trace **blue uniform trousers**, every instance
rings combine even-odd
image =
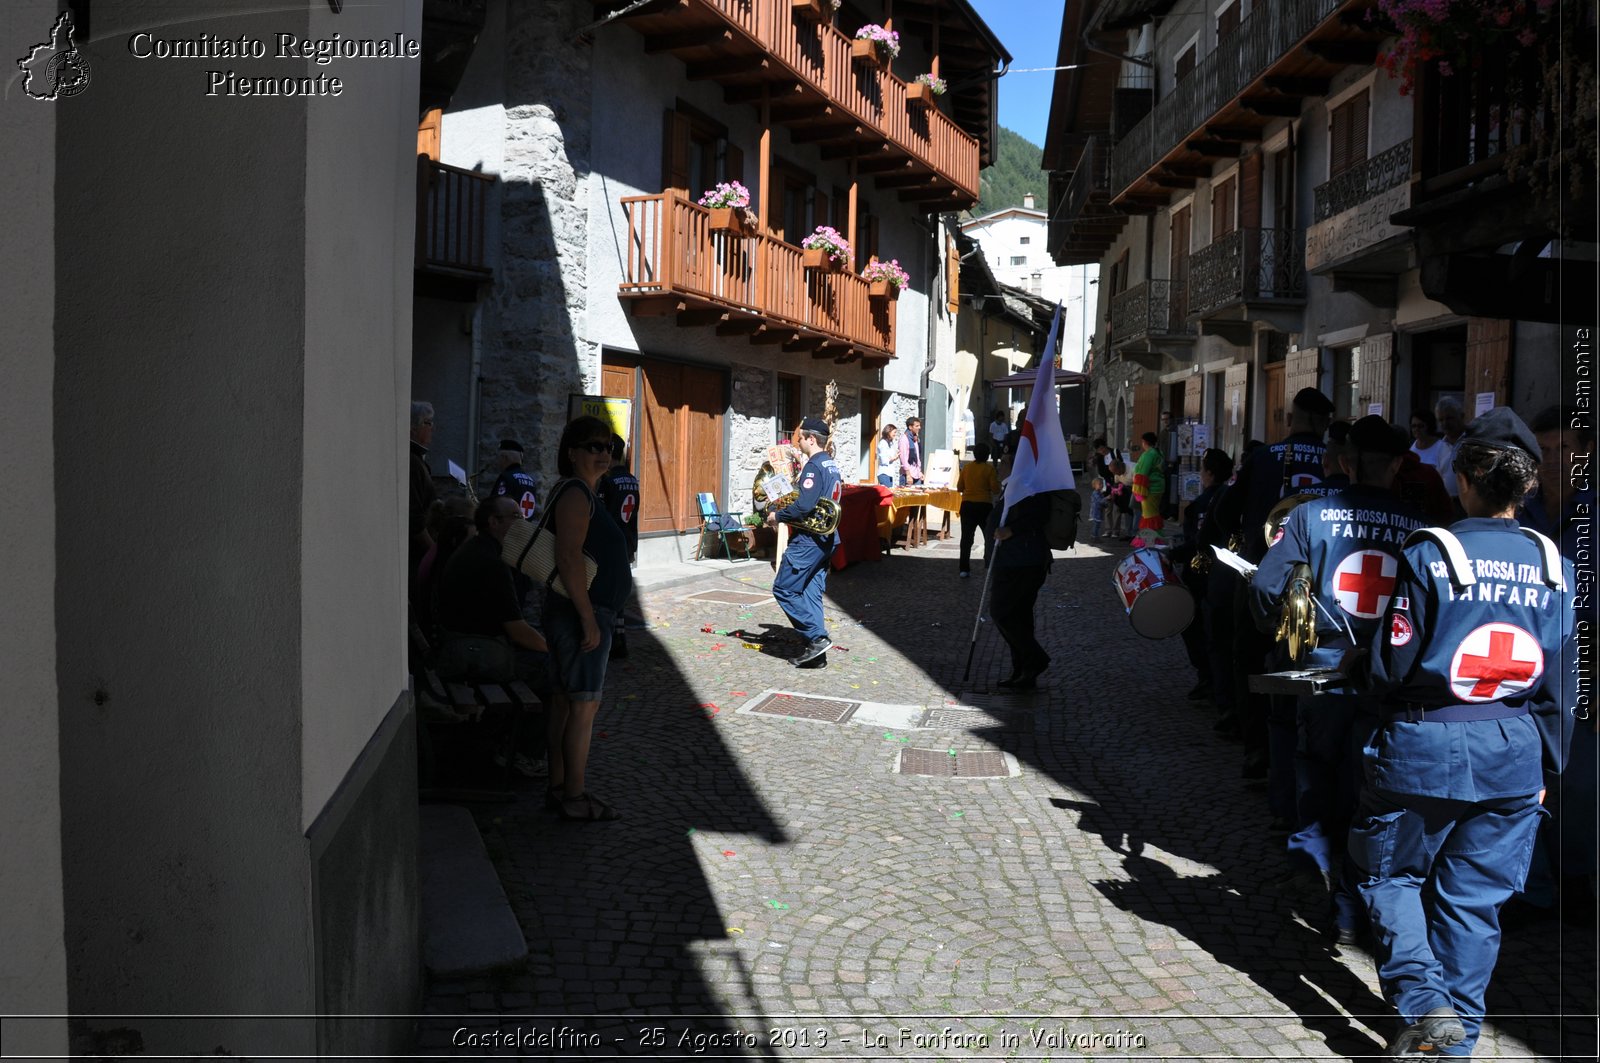
[[[783,560],[775,577],[772,588],[774,597],[797,631],[808,640],[825,637],[827,633],[824,623],[823,598],[832,548],[824,549],[810,535],[794,534],[784,552]]]
[[[1295,833],[1287,840],[1291,862],[1329,873],[1334,885],[1331,915],[1337,928],[1358,929],[1366,919],[1346,866],[1347,836],[1361,790],[1361,750],[1377,720],[1360,712],[1363,699],[1349,694],[1321,694],[1297,699],[1298,741],[1294,757],[1296,800]]]
[[[1436,1007],[1453,1007],[1467,1030],[1467,1039],[1440,1054],[1469,1056],[1482,1024],[1486,988],[1499,953],[1499,907],[1522,886],[1542,811],[1537,794],[1475,802],[1449,798],[1394,794],[1368,785],[1349,836],[1350,855],[1360,874],[1359,891],[1367,907],[1378,948],[1378,973],[1386,998],[1395,1006],[1403,1022],[1411,1024]]]

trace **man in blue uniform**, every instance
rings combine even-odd
[[[1324,473],[1324,438],[1335,406],[1327,396],[1313,388],[1302,388],[1293,398],[1288,420],[1289,434],[1280,442],[1256,448],[1242,461],[1234,483],[1219,500],[1213,521],[1224,540],[1237,534],[1242,556],[1258,563],[1267,550],[1263,529],[1271,509],[1280,499],[1319,485]],[[1295,728],[1293,707],[1286,698],[1276,709],[1270,696],[1249,691],[1248,677],[1269,668],[1267,658],[1272,649],[1271,638],[1258,632],[1251,620],[1246,586],[1236,584],[1233,612],[1234,637],[1233,684],[1246,751],[1243,774],[1248,778],[1266,778],[1274,828],[1289,829],[1294,817],[1293,753]]]
[[[1338,447],[1340,476],[1348,485],[1314,501],[1302,503],[1290,513],[1250,583],[1251,606],[1259,629],[1269,633],[1277,628],[1283,599],[1300,564],[1310,568],[1309,587],[1316,598],[1315,623],[1318,645],[1300,665],[1307,668],[1333,668],[1355,647],[1368,645],[1382,620],[1395,585],[1401,548],[1410,532],[1424,525],[1420,515],[1391,494],[1391,487],[1408,444],[1405,434],[1376,415],[1357,420]],[[1364,919],[1355,890],[1343,871],[1346,837],[1360,787],[1360,749],[1378,721],[1362,708],[1367,704],[1349,687],[1296,699],[1297,740],[1294,757],[1295,815],[1288,850],[1296,870],[1316,872],[1329,889],[1334,930],[1339,943],[1352,944]]]
[[[1379,696],[1384,721],[1363,751],[1364,787],[1348,843],[1376,940],[1380,982],[1406,1025],[1389,1049],[1394,1058],[1470,1055],[1484,1015],[1484,993],[1499,952],[1499,908],[1521,887],[1529,866],[1545,789],[1562,769],[1576,695],[1572,567],[1545,536],[1517,527],[1516,505],[1537,481],[1538,446],[1527,426],[1508,408],[1495,408],[1474,421],[1457,446],[1452,469],[1467,517],[1448,529],[1419,530],[1407,541],[1386,616],[1368,652],[1353,654],[1346,670]]]
[[[523,469],[524,456],[522,446],[516,439],[502,439],[499,444],[498,460],[501,470],[491,491],[491,497],[506,496],[516,503],[524,519],[533,520],[537,513],[537,479]]]
[[[626,443],[620,435],[612,434],[612,467],[600,480],[597,487],[597,495],[611,517],[623,531],[627,543],[630,566],[636,561],[638,542],[640,491],[639,478],[628,468]],[[625,633],[625,613],[637,610],[636,587],[624,608],[617,612],[610,654],[611,658],[626,658],[629,654]]]
[[[803,650],[790,660],[795,666],[826,667],[826,651],[833,645],[824,625],[823,599],[829,562],[839,539],[836,531],[827,535],[817,535],[794,528],[772,587],[775,599],[806,642]],[[842,492],[842,474],[828,449],[829,428],[820,418],[808,417],[802,421],[795,443],[808,460],[801,473],[797,501],[779,510],[769,512],[765,522],[771,527],[810,516],[820,499],[826,498],[838,505]]]

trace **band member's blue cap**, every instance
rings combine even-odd
[[[1522,449],[1537,459],[1541,459],[1542,453],[1536,438],[1520,417],[1509,407],[1494,407],[1472,421],[1465,431],[1461,443],[1469,442],[1498,449]]]
[[[807,417],[801,422],[800,430],[806,433],[823,437],[830,435],[828,424],[819,418],[813,417]]]

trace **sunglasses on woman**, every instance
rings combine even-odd
[[[611,449],[611,443],[602,441],[591,441],[591,442],[574,445],[574,449],[586,451],[590,454],[595,455],[599,455],[609,453]]]

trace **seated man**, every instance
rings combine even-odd
[[[438,666],[442,676],[497,684],[521,679],[539,692],[545,684],[545,656],[548,648],[543,635],[524,619],[512,569],[501,561],[500,550],[507,529],[523,516],[517,502],[504,494],[482,500],[473,515],[478,533],[456,550],[445,567],[438,586],[437,616],[440,632]],[[543,727],[527,720],[522,728],[516,767],[525,774],[534,774]]]

